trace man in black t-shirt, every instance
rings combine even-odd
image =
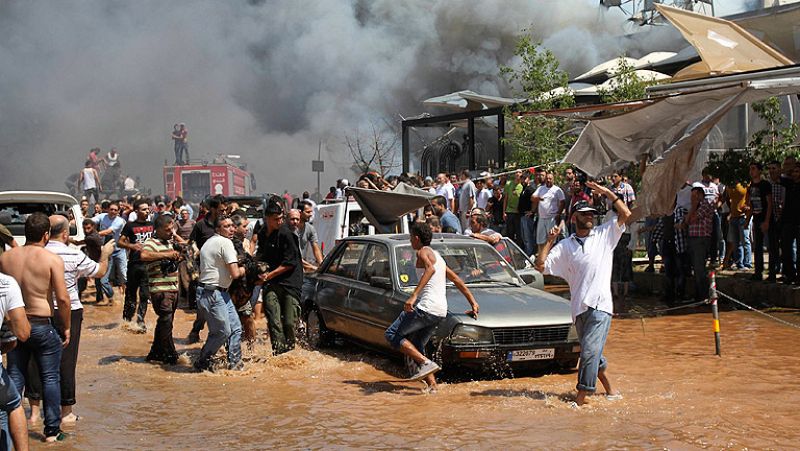
[[[752,162],[749,167],[751,182],[746,194],[745,205],[744,209],[747,216],[746,224],[752,216],[752,228],[754,240],[752,250],[755,262],[754,273],[750,280],[759,281],[763,280],[764,260],[763,254],[764,238],[769,230],[772,217],[773,202],[772,195],[772,188],[770,183],[761,177],[763,166],[757,162]]]
[[[269,271],[261,276],[264,283],[263,298],[273,352],[276,355],[292,350],[295,345],[295,327],[301,311],[299,300],[303,281],[303,276],[298,237],[284,223],[283,209],[277,202],[270,202],[265,210],[264,225],[258,232],[258,248],[256,254],[256,260],[267,263]]]
[[[539,185],[540,175],[545,173],[537,170],[537,174],[536,182],[530,181],[530,175],[527,171],[523,173],[521,180],[524,187],[519,199],[518,208],[521,219],[522,240],[525,253],[529,256],[533,255],[537,245],[536,234],[536,222],[535,211],[532,211],[532,197]]]
[[[150,212],[149,200],[139,200],[134,204],[137,220],[126,224],[122,230],[118,244],[119,247],[128,250],[127,280],[128,280],[123,311],[123,319],[129,322],[133,320],[134,310],[137,314],[137,332],[142,333],[147,332],[144,320],[149,299],[149,289],[146,265],[141,260],[141,252],[144,242],[152,236],[154,231],[153,224],[147,220]],[[137,310],[137,290],[139,297]]]

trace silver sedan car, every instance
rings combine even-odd
[[[580,349],[568,302],[562,298],[525,284],[521,277],[491,245],[473,238],[449,234],[435,234],[431,246],[441,254],[448,267],[459,275],[472,292],[480,306],[480,314],[477,320],[463,313],[469,307],[462,294],[450,283],[447,292],[449,310],[447,317],[439,326],[426,351],[446,369],[450,367],[465,367],[496,370],[528,366],[553,366],[570,370],[577,365]],[[393,353],[384,337],[384,332],[403,310],[403,305],[417,284],[415,265],[416,254],[410,245],[409,235],[372,235],[342,239],[311,278],[315,288],[303,303],[308,343],[316,347],[330,345],[338,335]]]

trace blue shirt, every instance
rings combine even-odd
[[[453,213],[448,210],[444,213],[440,219],[441,224],[443,232],[448,228],[453,229],[456,233],[461,234],[462,232],[461,226],[459,221],[457,217]]]
[[[115,242],[119,242],[121,232],[127,222],[119,216],[116,216],[113,220],[106,214],[101,214],[92,219],[93,221],[98,224],[98,231],[102,231],[108,229],[112,229]],[[115,243],[115,250],[118,249],[117,244]]]

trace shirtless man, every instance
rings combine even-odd
[[[71,320],[70,298],[66,286],[63,260],[57,255],[44,249],[50,237],[50,222],[47,215],[38,212],[30,215],[27,219],[25,225],[26,244],[6,252],[0,257],[0,270],[16,279],[22,291],[26,314],[31,325],[30,337],[25,343],[21,343],[8,354],[8,370],[16,387],[24,387],[29,363],[31,356],[36,359],[43,385],[43,393],[45,412],[45,425],[44,430],[45,440],[49,442],[62,440],[67,437],[60,430],[61,421],[60,364],[63,347],[69,344]],[[63,330],[57,331],[53,325],[54,309],[49,294],[54,293]]]

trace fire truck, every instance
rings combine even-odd
[[[244,196],[251,195],[255,190],[255,181],[253,175],[247,171],[246,165],[231,161],[229,156],[216,158],[211,162],[199,162],[191,161],[186,165],[165,165],[163,169],[164,186],[166,195],[172,198],[181,195],[186,202],[198,203],[210,195],[221,194],[227,196]]]

